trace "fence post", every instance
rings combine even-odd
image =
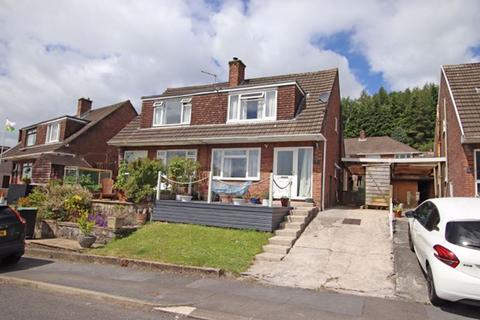
[[[393,233],[394,229],[393,222],[394,217],[393,212],[393,185],[390,185],[389,210],[389,223],[390,235],[390,239],[393,240]]]
[[[291,177],[289,177],[289,206],[291,201],[292,195],[292,184],[293,182]]]
[[[161,180],[162,173],[160,170],[158,173],[157,179],[157,183],[156,198],[158,202],[160,200],[160,196]]]
[[[273,173],[274,172],[270,173],[269,190],[269,206],[272,207],[273,207]]]
[[[189,182],[187,190],[188,195],[192,195],[192,179],[190,176],[189,181]]]
[[[213,171],[211,171],[209,172],[208,187],[208,191],[207,202],[210,203],[212,202],[212,187],[211,189],[213,176]]]

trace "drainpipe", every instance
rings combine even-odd
[[[323,158],[322,160],[323,164],[322,183],[322,197],[321,210],[324,211],[325,209],[325,183],[326,179],[325,175],[326,171],[326,152],[327,140],[324,136],[323,143],[323,147],[324,145],[323,152]]]

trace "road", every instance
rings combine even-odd
[[[108,265],[73,263],[24,257],[17,266],[0,268],[0,319],[70,319],[180,319],[153,310],[160,308],[172,308],[203,319],[261,319],[265,320],[302,319],[433,319],[480,319],[480,309],[459,305],[452,305],[443,310],[427,305],[409,301],[376,298],[356,295],[334,293],[326,290],[309,290],[265,285],[248,280],[180,275],[168,273],[151,272]],[[125,308],[124,299],[135,301],[129,310]]]

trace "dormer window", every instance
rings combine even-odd
[[[55,122],[50,124],[49,124],[47,128],[46,141],[46,143],[50,143],[57,142],[59,141],[60,133],[60,124],[59,122]]]
[[[229,97],[228,122],[247,121],[270,120],[276,120],[277,96],[277,90],[269,90],[265,91],[252,92],[237,94],[231,94]]]
[[[157,126],[181,124],[189,124],[191,119],[191,98],[185,98],[183,99],[167,99],[162,101],[158,101],[154,103],[153,126]]]
[[[26,131],[26,146],[32,146],[36,144],[36,139],[37,131],[35,127],[34,129],[30,129]]]

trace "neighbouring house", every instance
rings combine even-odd
[[[4,159],[13,165],[11,183],[19,183],[22,179],[29,178],[33,184],[44,184],[53,179],[63,179],[66,167],[95,168],[113,170],[118,169],[118,149],[106,143],[138,114],[129,100],[92,110],[92,100],[81,98],[78,102],[76,115],[72,116],[67,115],[43,121],[23,128],[19,130],[18,144],[5,152]]]
[[[345,168],[343,180],[343,196],[342,200],[344,204],[388,207],[391,198],[394,202],[402,203],[404,207],[414,207],[424,200],[435,196],[435,167],[443,160],[431,157],[429,153],[423,153],[388,136],[372,137],[367,137],[362,129],[359,136],[360,137],[345,139],[345,156],[342,160]]]
[[[10,183],[10,177],[12,169],[12,165],[11,162],[10,162],[3,160],[3,155],[0,155],[0,193],[4,194],[8,188]],[[9,148],[8,146],[0,146],[0,154],[6,152]]]
[[[441,67],[441,78],[439,92],[435,138],[435,154],[439,157],[445,157],[446,161],[439,169],[438,187],[442,196],[467,197],[479,196],[480,186],[480,63],[467,63],[469,64],[445,65]]]
[[[245,78],[245,65],[240,59],[234,58],[229,63],[229,82],[177,88],[167,88],[163,93],[142,97],[142,113],[108,143],[120,149],[120,158],[128,161],[139,158],[158,159],[166,163],[175,155],[197,160],[201,166],[200,176],[204,176],[213,170],[213,179],[234,183],[249,181],[255,183],[249,188],[251,193],[263,194],[269,191],[269,178],[272,171],[276,182],[273,189],[273,197],[291,196],[295,200],[313,199],[318,206],[329,207],[337,204],[340,175],[340,164],[343,143],[342,138],[339,79],[337,69],[257,78]],[[198,189],[200,199],[207,199],[205,184]],[[291,188],[282,188],[291,181]]]

